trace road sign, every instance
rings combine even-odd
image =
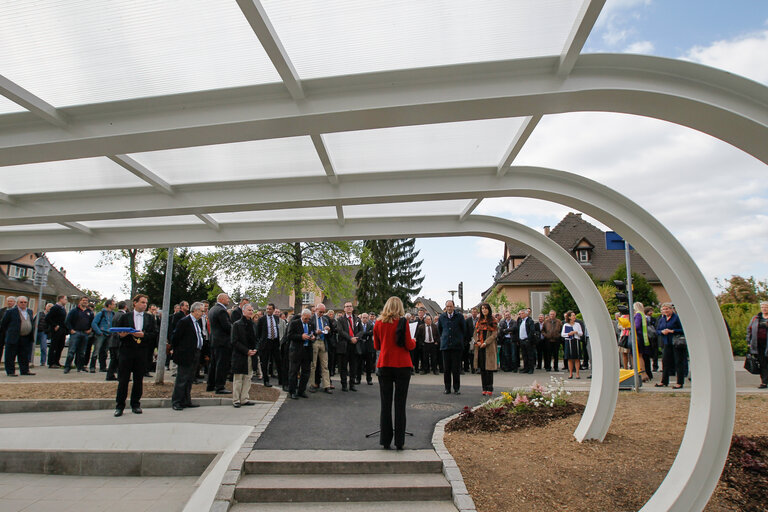
[[[606,250],[625,250],[625,242],[623,238],[617,233],[612,231],[608,231],[605,233],[606,245]],[[630,245],[630,251],[635,249]]]

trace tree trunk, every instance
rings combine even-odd
[[[294,314],[300,314],[303,307],[302,275],[303,261],[301,243],[296,241],[293,245],[294,251],[294,281],[293,285],[294,289]]]
[[[138,249],[134,248],[128,250],[129,258],[129,272],[130,276],[131,286],[130,298],[133,299],[137,292],[137,274],[136,265]]]

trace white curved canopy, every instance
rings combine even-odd
[[[692,366],[703,374],[694,381],[689,427],[671,473],[643,510],[701,510],[713,490],[723,464],[733,425],[735,387],[724,330],[707,283],[681,245],[648,213],[604,186],[562,171],[512,164],[543,116],[581,111],[618,112],[665,120],[712,135],[768,164],[768,88],[746,79],[697,64],[647,56],[580,54],[606,0],[493,0],[477,4],[457,0],[391,1],[183,0],[117,2],[46,0],[19,0],[0,7],[0,169],[0,250],[55,250],[273,241],[300,238],[319,239],[472,234],[522,240],[572,287],[589,286],[585,271],[549,240],[509,221],[471,215],[483,198],[530,196],[576,207],[625,235],[655,268],[677,305],[688,334],[706,340],[691,350]],[[593,288],[573,292],[593,325],[598,361],[587,410],[575,435],[580,439],[604,437],[615,406],[616,363],[605,309]]]

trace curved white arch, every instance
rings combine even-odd
[[[713,68],[679,60],[628,54],[581,54],[571,74],[564,79],[556,74],[558,58],[552,57],[458,65],[316,79],[301,82],[308,97],[297,104],[276,84],[96,104],[60,109],[70,122],[65,131],[46,123],[29,113],[0,115],[0,166],[46,161],[81,158],[253,140],[408,125],[586,111],[604,111],[636,114],[673,122],[713,135],[768,163],[768,88],[756,82]]]

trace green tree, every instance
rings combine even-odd
[[[487,296],[485,302],[492,306],[494,313],[502,313],[508,311],[514,315],[517,313],[528,306],[524,303],[519,301],[515,302],[510,301],[506,295],[502,293],[500,288],[497,288]]]
[[[214,299],[221,289],[213,276],[201,277],[193,274],[191,269],[196,254],[185,248],[175,250],[172,277],[170,301],[172,305],[185,300],[191,303],[197,300]],[[148,296],[150,304],[162,305],[166,268],[168,253],[166,248],[152,249],[142,271],[138,276],[137,289]]]
[[[194,259],[193,268],[195,274],[204,276],[212,273],[228,280],[247,284],[245,292],[255,304],[264,303],[273,282],[278,290],[284,293],[293,292],[298,299],[296,303],[299,308],[303,289],[314,283],[322,286],[324,292],[334,301],[354,295],[354,283],[348,271],[350,265],[358,264],[362,243],[354,241],[341,241],[323,242],[319,241],[231,246],[218,246],[211,252],[198,254]]]
[[[658,304],[658,298],[652,287],[644,276],[632,271],[633,289],[633,302],[640,302],[645,306],[652,306]],[[621,264],[610,278],[608,284],[612,284],[614,280],[626,281],[626,264]],[[632,310],[631,304],[629,309]]]
[[[366,240],[363,244],[363,253],[361,259],[361,264],[355,276],[358,304],[362,311],[380,311],[388,298],[392,296],[398,296],[403,302],[405,307],[410,309],[413,305],[411,298],[417,295],[421,289],[421,284],[424,278],[420,276],[422,260],[416,261],[419,251],[415,250],[415,238],[407,239],[379,240]]]
[[[738,356],[746,355],[748,351],[748,344],[746,340],[746,336],[747,328],[753,316],[760,312],[759,304],[755,303],[725,303],[720,305],[721,312],[730,329],[731,333],[730,337],[731,341],[732,353]]]
[[[138,265],[140,256],[145,253],[145,249],[130,248],[132,249],[114,250],[109,250],[101,251],[100,259],[95,266],[101,268],[116,263],[120,263],[124,264],[129,276],[130,284],[130,288],[124,290],[129,292],[129,297],[134,297],[137,292],[137,284],[139,277]]]
[[[618,311],[618,307],[619,303],[615,296],[618,290],[613,284],[606,283],[602,283],[597,286],[598,291],[600,294],[611,316]]]
[[[715,280],[718,287],[724,290],[717,297],[718,304],[739,303],[757,303],[763,300],[768,300],[768,281],[758,281],[752,276],[746,278],[736,275],[732,275],[731,278],[723,282],[717,279]]]
[[[75,286],[82,291],[84,295],[90,299],[90,302],[94,304],[94,311],[98,312],[100,310],[104,307],[104,304],[108,298],[102,296],[100,292],[82,287],[79,285]]]
[[[578,313],[579,310],[575,301],[565,285],[560,280],[553,282],[550,288],[550,292],[542,307],[542,311],[547,311],[554,310],[559,318],[562,318],[563,314],[570,310]]]

